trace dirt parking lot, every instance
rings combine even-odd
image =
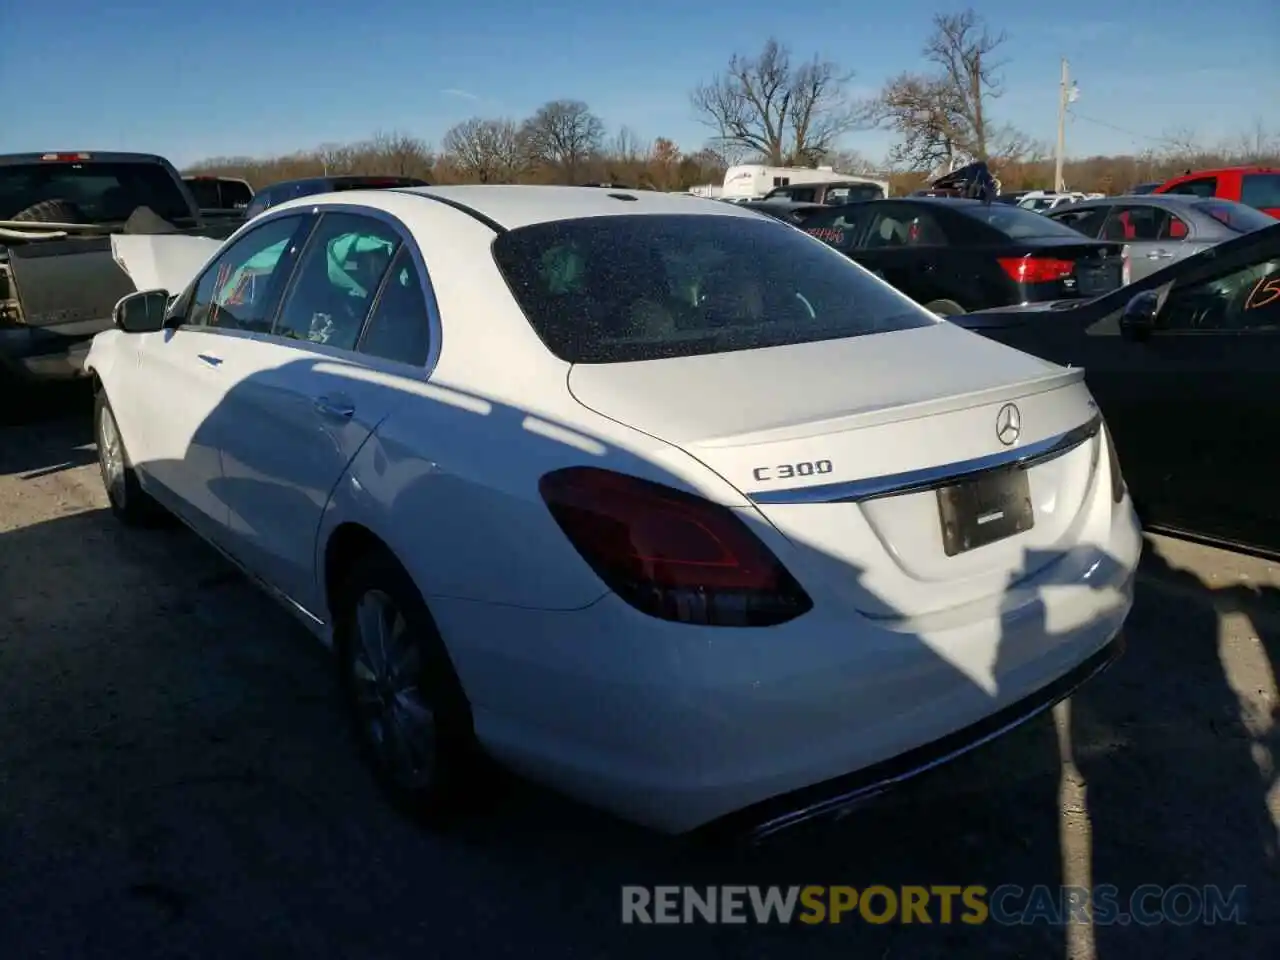
[[[5,958],[369,958],[495,956],[575,958],[872,958],[1259,958],[1280,956],[1276,665],[1280,652],[1280,565],[1153,537],[1123,661],[1054,714],[857,816],[744,851],[693,852],[522,785],[510,784],[495,812],[442,838],[400,821],[383,805],[355,757],[334,700],[328,656],[208,549],[183,530],[125,531],[107,512],[80,400],[69,415],[0,429],[0,938]],[[874,926],[858,921],[823,927],[622,927],[620,885],[657,884],[1115,884],[1124,894],[1143,884],[1248,886],[1248,914],[1244,925]]]

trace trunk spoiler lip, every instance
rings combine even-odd
[[[1000,401],[1013,401],[1075,384],[1084,379],[1085,371],[1079,367],[1059,367],[1045,363],[1050,369],[1042,375],[965,392],[899,404],[844,412],[792,426],[781,426],[752,433],[749,442],[738,435],[687,442],[690,449],[711,450],[808,439],[812,437],[915,419],[953,411],[965,407]],[[842,423],[853,420],[857,423]]]
[[[745,494],[750,501],[758,505],[787,505],[848,502],[864,502],[879,498],[933,490],[995,471],[1014,468],[1024,469],[1062,456],[1094,438],[1101,432],[1102,416],[1096,413],[1088,421],[1066,432],[1027,444],[1021,447],[982,457],[900,473],[870,478],[804,487],[753,492]]]

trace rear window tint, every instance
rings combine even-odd
[[[1025,239],[1045,237],[1069,237],[1079,240],[1078,232],[1046,216],[1022,207],[1013,207],[1002,204],[989,205],[978,203],[967,203],[948,208],[973,219],[977,219],[1012,239]]]
[[[1225,200],[1210,200],[1193,203],[1193,208],[1209,216],[1237,232],[1242,233],[1275,225],[1280,221],[1252,207]]]
[[[139,207],[145,207],[172,224],[192,221],[192,212],[187,197],[166,165],[146,161],[104,161],[78,162],[51,161],[0,165],[0,219],[10,219],[33,206],[50,201],[60,201],[72,223],[101,224],[127,221]]]
[[[253,191],[247,184],[236,180],[225,180],[220,183],[220,195],[223,206],[228,209],[246,207],[253,198]]]
[[[624,215],[551,222],[515,229],[494,241],[494,258],[528,320],[548,348],[561,359],[575,363],[609,363],[709,354],[835,339],[928,326],[939,321],[832,249],[791,227],[767,219],[709,215]]]
[[[190,179],[185,181],[188,188],[194,196],[198,206],[202,209],[216,208],[220,206],[220,198],[217,180],[208,179]]]

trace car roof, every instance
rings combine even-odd
[[[6,154],[0,154],[0,164],[23,164],[43,162],[45,157],[82,155],[85,162],[137,162],[168,163],[166,159],[160,155],[136,152],[64,150],[51,150],[49,151]]]
[[[520,185],[457,185],[397,188],[389,192],[435,198],[504,229],[589,217],[662,214],[723,216],[751,218],[757,216],[753,211],[714,200],[641,190],[605,189],[593,187]],[[357,202],[376,205],[376,194],[360,195],[358,202],[352,192],[328,200],[332,203]],[[322,203],[326,198],[316,197],[313,202]]]
[[[1163,183],[1190,178],[1231,173],[1280,173],[1280,168],[1261,165],[1236,165],[1230,166],[1193,170],[1188,173],[1176,175],[1167,179]]]
[[[1062,210],[1102,205],[1114,205],[1119,203],[1169,207],[1186,207],[1205,202],[1223,202],[1225,198],[1206,197],[1184,194],[1125,194],[1101,198],[1087,199],[1063,206]]]

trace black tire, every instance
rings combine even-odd
[[[953,300],[935,300],[925,305],[925,309],[938,315],[945,316],[964,315],[967,311]]]
[[[117,426],[114,414],[104,391],[99,390],[95,396],[94,411],[94,436],[97,447],[100,472],[112,512],[124,523],[131,526],[147,526],[156,524],[164,515],[164,511],[156,501],[142,489]]]
[[[342,579],[334,598],[334,637],[342,698],[362,757],[394,806],[401,812],[432,827],[445,826],[472,807],[479,798],[484,764],[474,733],[470,705],[431,614],[413,580],[390,554],[377,548],[358,557]],[[382,601],[390,603],[387,638],[406,655],[388,658],[405,665],[396,678],[390,670],[374,680],[375,656],[365,653],[360,624],[362,607],[365,617]],[[403,630],[393,630],[396,612],[403,621]],[[425,726],[421,719],[423,711],[430,716]]]
[[[19,211],[7,219],[14,221],[38,223],[85,223],[84,213],[74,204],[62,198],[54,198],[39,202]]]

